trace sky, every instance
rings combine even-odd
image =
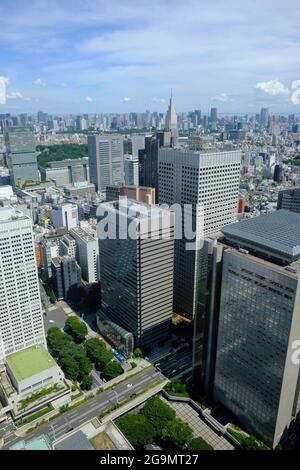
[[[255,113],[265,106],[275,113],[300,113],[300,15],[299,0],[215,0],[211,2],[204,0],[77,0],[0,0],[0,113],[8,112],[12,114],[41,111],[52,113],[114,113],[141,112],[147,110],[165,112],[172,87],[177,113],[200,108],[204,114],[213,106],[221,113]]]

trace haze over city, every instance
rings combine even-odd
[[[298,15],[290,12],[297,12],[298,4],[297,0],[279,1],[217,1],[212,4],[202,1],[153,1],[150,6],[147,1],[118,0],[110,1],[40,1],[28,2],[21,0],[10,2],[3,0],[0,5],[0,76],[7,85],[6,104],[0,104],[0,112],[35,112],[42,108],[45,112],[60,113],[125,112],[150,110],[159,112],[165,110],[172,87],[179,113],[198,108],[207,110],[212,106],[218,106],[220,113],[255,113],[263,106],[269,107],[273,113],[299,112],[300,101],[297,82],[300,78],[300,41],[298,31]]]

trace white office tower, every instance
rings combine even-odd
[[[139,184],[139,162],[137,158],[135,158],[131,155],[125,155],[124,165],[125,181],[125,185],[128,186],[138,186]]]
[[[88,151],[90,175],[90,182],[96,185],[96,191],[105,192],[106,186],[117,185],[124,182],[124,173],[123,169],[124,165],[124,150],[123,148],[124,136],[116,134],[108,134],[104,135],[88,135]]]
[[[0,208],[0,363],[10,354],[37,344],[46,344],[45,340],[38,279],[31,219],[22,213],[10,207]]]
[[[92,235],[92,230],[88,231],[84,228],[76,227],[70,231],[71,236],[73,237],[76,244],[76,259],[78,263],[81,268],[82,274],[82,278],[89,283],[93,283],[99,281],[100,277],[99,260],[99,248],[98,239],[95,231],[95,236]]]
[[[178,136],[178,129],[177,116],[174,105],[173,100],[172,93],[171,91],[171,96],[170,98],[169,105],[166,116],[165,126],[167,131],[171,131],[171,133],[173,141],[173,145],[176,145]]]
[[[69,230],[74,227],[78,226],[78,206],[75,204],[67,203],[63,203],[52,208],[52,223],[55,228],[60,228],[65,227]]]
[[[145,138],[147,134],[135,134],[131,136],[132,148],[132,155],[134,158],[138,158],[139,154],[139,150],[145,149]]]
[[[225,225],[233,223],[236,219],[240,174],[241,152],[237,150],[218,151],[218,150],[185,151],[169,148],[160,148],[158,158],[158,196],[159,204],[165,203],[169,205],[180,204],[184,209],[184,205],[192,205],[192,211],[193,227],[198,238],[215,232]],[[195,314],[197,301],[197,287],[199,272],[199,250],[187,250],[184,232],[182,238],[175,241],[174,308],[177,313],[193,318]],[[181,225],[180,221],[175,221],[175,226]]]
[[[119,200],[102,204],[98,207],[98,231],[100,255],[102,302],[109,318],[123,328],[134,335],[135,344],[144,347],[152,346],[163,340],[171,337],[171,325],[173,297],[174,230],[174,215],[170,211],[128,199]],[[103,232],[107,220],[109,220],[107,238]]]

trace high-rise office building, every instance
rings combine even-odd
[[[40,180],[37,163],[35,136],[33,130],[29,127],[7,127],[5,134],[5,140],[7,151],[7,162],[10,172],[11,183],[15,186],[17,186],[22,182],[32,181],[37,182]]]
[[[145,140],[146,134],[135,134],[131,136],[132,148],[132,155],[134,158],[138,158],[139,154],[139,150],[143,150],[145,147]]]
[[[213,107],[212,109],[211,107],[210,115],[210,119],[211,123],[216,123],[217,121],[217,108]]]
[[[145,149],[139,151],[139,184],[144,187],[151,187],[155,189],[156,197],[157,199],[158,191],[158,149],[161,147],[171,147],[171,132],[167,131],[161,131],[153,135],[145,138]]]
[[[220,151],[216,150],[188,151],[160,148],[158,159],[158,196],[159,204],[165,203],[169,205],[176,203],[181,205],[190,204],[192,208],[193,229],[197,232],[197,237],[201,236],[200,229],[203,236],[213,233],[222,227],[235,221],[237,209],[240,173],[241,153],[237,150]],[[174,310],[192,319],[195,315],[197,303],[197,288],[199,272],[199,250],[186,250],[186,238],[175,240]]]
[[[277,205],[277,209],[286,209],[295,212],[300,213],[300,186],[292,188],[290,188],[279,191],[278,196]]]
[[[269,116],[269,109],[267,108],[261,108],[260,117],[260,125],[264,127],[266,127],[268,126]]]
[[[64,203],[56,206],[53,206],[51,215],[53,226],[57,228],[65,227],[69,230],[74,227],[78,226],[78,207],[76,204],[68,203]]]
[[[125,155],[124,164],[125,185],[132,186],[138,186],[139,184],[139,163],[138,158],[135,158],[131,155]]]
[[[81,269],[77,263],[75,257],[69,256],[64,256],[52,259],[52,282],[56,296],[58,300],[67,299],[70,293],[70,288],[79,286],[81,279]]]
[[[88,154],[89,158],[90,180],[91,183],[95,184],[97,191],[105,192],[106,186],[112,185],[116,185],[124,182],[124,174],[123,170],[124,166],[124,138],[122,135],[114,134],[108,135],[88,135]]]
[[[39,286],[35,256],[35,252],[31,219],[20,212],[10,207],[0,208],[0,334],[0,363],[8,355],[17,351],[39,344],[45,345],[45,340]]]
[[[257,217],[228,226],[222,229],[225,240],[221,241],[224,246],[217,347],[213,398],[231,410],[246,427],[270,446],[274,447],[286,437],[291,421],[297,417],[300,407],[300,385],[299,362],[296,355],[300,334],[300,250],[299,246],[300,232],[300,215],[286,210],[279,210],[268,215]]]
[[[99,281],[100,277],[99,252],[99,245],[97,237],[92,235],[91,233],[79,227],[71,229],[70,234],[75,239],[76,245],[76,258],[78,263],[81,268],[82,274],[82,278],[88,282],[93,283]]]
[[[173,301],[174,224],[173,213],[157,207],[153,208],[149,205],[128,199],[121,200],[102,204],[103,218],[107,216],[115,217],[116,223],[116,238],[99,239],[101,287],[102,291],[102,303],[107,315],[115,322],[134,335],[135,344],[144,347],[151,346],[169,337],[170,333]],[[125,234],[120,228],[129,229],[131,237]]]

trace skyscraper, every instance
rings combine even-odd
[[[153,208],[146,204],[127,199],[121,200],[101,204],[104,219],[107,215],[116,218],[116,238],[99,239],[100,267],[102,298],[102,302],[107,315],[115,322],[134,335],[135,344],[144,347],[151,346],[169,337],[171,330],[171,323],[173,299],[174,227],[173,213],[157,207]],[[119,231],[120,226],[125,224],[126,230],[129,226],[132,236],[123,237]]]
[[[267,127],[268,125],[269,113],[269,109],[267,108],[261,108],[260,117],[260,125],[264,127]]]
[[[212,109],[211,107],[210,117],[211,123],[216,123],[217,121],[217,108],[213,107]]]
[[[300,250],[299,246],[300,230],[300,215],[286,210],[279,210],[268,215],[256,217],[221,229],[226,239],[221,242],[225,245],[223,259],[219,321],[214,388],[214,399],[220,402],[233,412],[249,431],[254,433],[270,446],[275,447],[286,435],[291,422],[298,415],[300,408],[300,388],[299,361],[296,353],[300,335]]]
[[[158,149],[161,147],[170,147],[171,143],[171,133],[168,131],[160,131],[154,135],[145,137],[145,149],[139,151],[139,185],[146,187],[151,187],[155,189],[156,199],[157,203],[158,187]]]
[[[12,185],[17,186],[23,181],[30,181],[39,182],[39,175],[37,163],[36,148],[35,136],[33,130],[29,127],[8,127],[5,133],[5,140],[7,151],[7,161],[10,172],[11,181]]]
[[[178,136],[178,129],[177,116],[174,105],[173,100],[172,91],[171,94],[169,103],[169,106],[166,115],[166,119],[165,124],[166,130],[170,131],[172,136],[173,144],[174,145],[176,145]]]
[[[123,145],[124,139],[123,135],[114,134],[110,135],[88,135],[88,154],[89,158],[90,180],[91,183],[95,184],[97,191],[105,192],[106,186],[112,185],[116,185],[124,182],[124,174],[123,170],[124,162],[124,152]]]
[[[0,363],[10,354],[37,344],[45,344],[44,328],[41,307],[40,295],[36,263],[31,219],[12,207],[0,208]]]
[[[160,148],[158,159],[158,196],[159,204],[165,203],[169,205],[176,203],[181,205],[188,204],[192,205],[194,229],[199,232],[203,222],[203,236],[213,233],[225,225],[236,221],[240,172],[241,152],[236,150],[220,151],[216,150],[184,151],[177,149]],[[197,286],[199,271],[199,250],[186,251],[186,241],[184,237],[175,241],[174,308],[176,312],[193,319],[196,310],[197,300]],[[203,205],[203,221],[199,210]]]
[[[137,158],[136,158],[131,155],[125,155],[124,164],[125,185],[132,186],[130,185],[138,186],[139,184],[139,162]]]

